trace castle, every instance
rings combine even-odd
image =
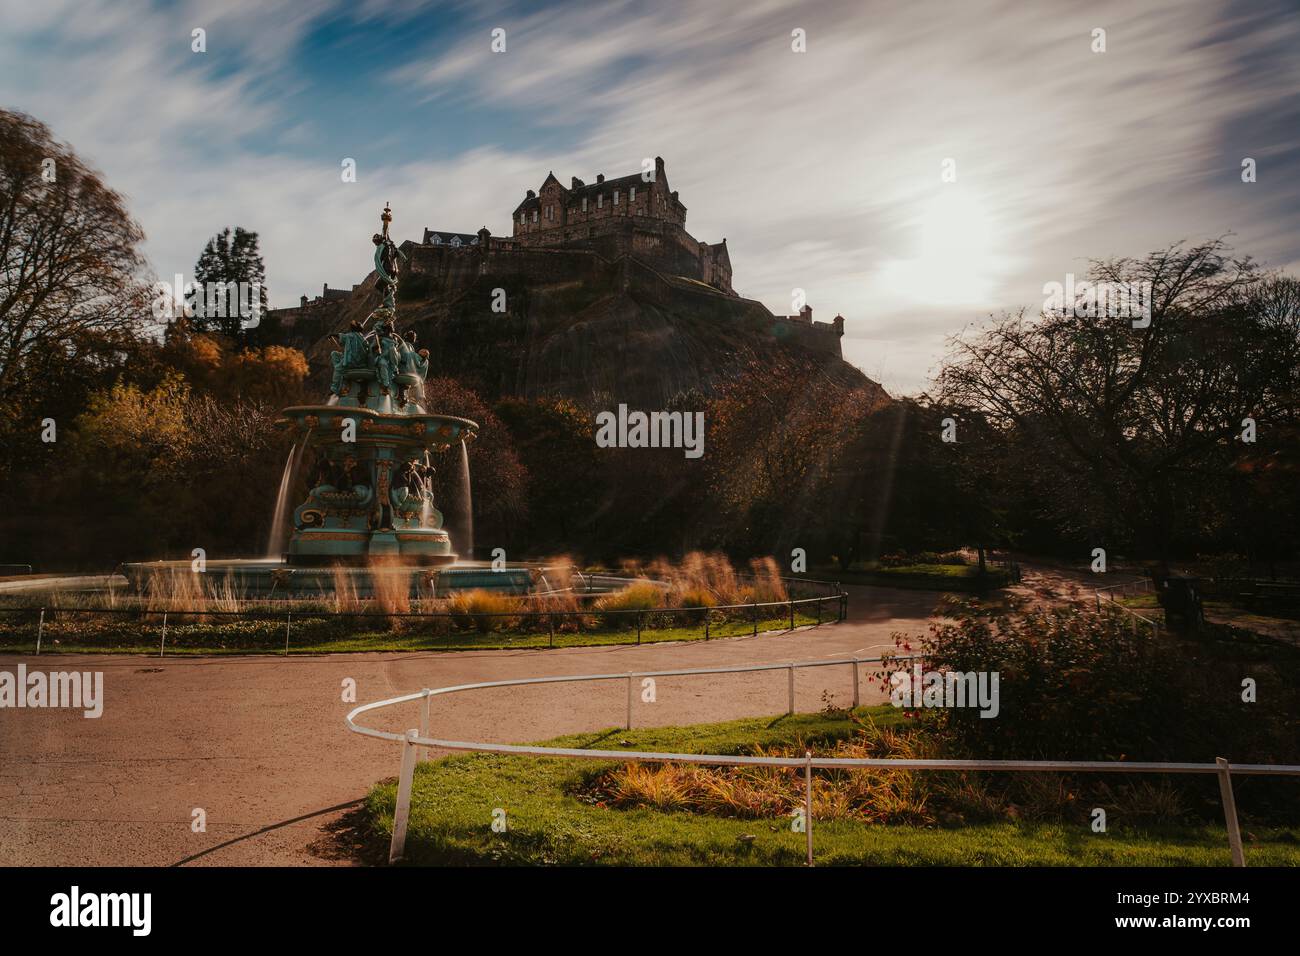
[[[669,186],[662,157],[656,157],[653,169],[609,180],[601,173],[591,185],[574,176],[569,187],[563,186],[551,171],[537,192],[530,189],[512,213],[513,241],[522,246],[588,248],[612,259],[628,254],[667,273],[693,278],[732,296],[732,268],[725,240],[712,244],[696,240],[685,230],[686,206]]]
[[[608,180],[602,173],[590,184],[574,177],[566,188],[551,171],[537,190],[529,189],[511,213],[512,235],[497,237],[484,226],[475,234],[424,228],[420,242],[402,242],[402,293],[448,312],[488,302],[488,298],[467,295],[474,286],[528,288],[535,307],[548,292],[581,287],[592,301],[635,282],[642,300],[635,309],[654,301],[657,309],[682,310],[682,315],[724,315],[752,330],[756,341],[779,341],[840,359],[845,320],[813,321],[811,307],[805,305],[797,315],[775,315],[760,303],[738,295],[732,287],[732,267],[726,240],[713,244],[697,240],[685,230],[686,206],[669,186],[663,158],[656,158],[652,169],[647,159],[642,171]],[[324,287],[320,296],[310,300],[304,295],[296,307],[268,311],[255,337],[258,341],[307,347],[342,328],[340,316],[351,308],[361,309],[370,288],[364,281],[347,290]]]

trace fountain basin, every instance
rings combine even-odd
[[[293,566],[389,563],[429,567],[453,563],[456,559],[448,532],[442,528],[442,515],[426,492],[414,491],[421,479],[398,480],[404,467],[407,472],[431,450],[441,452],[458,442],[472,441],[478,425],[468,419],[424,412],[420,406],[408,403],[395,413],[362,406],[337,404],[290,406],[281,412],[284,425],[299,432],[302,449],[311,448],[326,472],[313,481],[307,500],[295,509],[284,561]],[[286,465],[286,484],[292,479]],[[376,399],[388,403],[388,395]]]
[[[348,420],[354,421],[357,444],[366,443],[370,438],[385,445],[420,451],[430,447],[442,452],[458,441],[472,441],[476,434],[477,424],[470,420],[454,416],[417,412],[397,414],[378,411],[363,406],[325,405],[289,406],[280,412],[287,425],[309,435],[310,445],[336,444]]]
[[[196,573],[190,560],[172,560],[126,563],[120,569],[132,589],[142,594],[203,595],[208,600],[226,598],[241,600],[270,598],[303,600],[328,599],[342,593],[365,599],[380,594],[392,596],[404,593],[413,600],[446,597],[458,591],[489,590],[518,595],[530,593],[541,566],[516,565],[496,571],[483,564],[440,569],[386,561],[368,564],[291,565],[281,560],[269,559],[227,559],[207,561],[205,572]]]

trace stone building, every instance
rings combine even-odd
[[[805,304],[798,314],[787,316],[776,316],[777,319],[825,333],[832,334],[839,338],[844,335],[844,318],[837,314],[830,323],[813,320],[813,311],[811,306]]]
[[[537,191],[529,190],[512,214],[514,242],[522,246],[588,248],[612,258],[629,254],[662,271],[695,279],[726,293],[733,294],[731,264],[725,240],[712,244],[696,240],[685,230],[686,208],[668,182],[662,157],[656,157],[654,170],[608,180],[602,173],[590,184],[573,176],[567,188],[551,172]]]

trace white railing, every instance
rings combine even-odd
[[[859,667],[863,664],[890,664],[920,659],[918,655],[883,658],[849,658],[705,668],[544,677],[474,683],[429,689],[358,706],[344,718],[350,731],[379,739],[402,743],[402,750],[389,860],[391,864],[403,858],[417,748],[598,760],[686,763],[708,766],[765,766],[804,769],[805,781],[806,864],[813,864],[812,769],[885,769],[931,771],[968,771],[1215,774],[1218,778],[1233,866],[1245,866],[1244,856],[1230,774],[1300,776],[1300,765],[1232,764],[1221,756],[1213,763],[862,758],[814,757],[809,751],[803,758],[563,748],[442,739],[429,737],[431,700],[437,696],[484,689],[561,683],[623,680],[627,682],[626,729],[631,730],[635,681],[647,678],[784,670],[787,674],[788,714],[795,713],[795,670],[832,666],[852,666],[854,708],[860,705]],[[422,703],[419,727],[400,733],[359,726],[354,719],[365,713],[417,700]]]
[[[1110,605],[1128,614],[1135,634],[1140,622],[1151,627],[1157,637],[1162,627],[1161,623],[1119,603],[1120,598],[1138,594],[1151,593],[1153,588],[1149,577],[1094,589],[1097,610],[1101,611],[1103,604],[1103,594]]]

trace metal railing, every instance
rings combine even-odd
[[[921,655],[877,658],[848,658],[720,667],[544,677],[472,683],[419,691],[355,707],[345,718],[349,731],[402,744],[389,863],[403,859],[417,748],[597,760],[695,764],[705,766],[764,766],[805,770],[804,815],[807,865],[813,865],[812,769],[883,769],[932,771],[1041,772],[1214,774],[1218,778],[1233,867],[1246,865],[1230,776],[1300,776],[1300,765],[1232,764],[1221,756],[1213,763],[869,758],[816,757],[806,751],[804,758],[565,748],[430,738],[431,701],[434,697],[476,690],[561,683],[624,680],[628,684],[625,728],[631,730],[635,681],[646,678],[774,671],[787,672],[788,715],[795,712],[795,670],[851,665],[853,678],[853,707],[861,706],[859,669],[862,664],[891,664],[923,659]],[[354,719],[365,713],[414,701],[421,701],[420,726],[398,734],[358,725]]]
[[[204,609],[161,608],[0,607],[0,614],[28,615],[36,621],[35,652],[39,656],[48,623],[57,615],[82,616],[130,616],[143,625],[150,616],[160,623],[159,656],[165,656],[169,621],[190,617],[279,622],[284,624],[283,654],[289,655],[291,630],[294,623],[340,619],[372,619],[446,622],[448,639],[454,638],[461,623],[500,619],[531,622],[530,627],[504,628],[500,634],[548,634],[547,647],[555,647],[557,627],[577,621],[577,634],[587,630],[586,622],[592,618],[627,622],[614,630],[628,632],[627,641],[602,641],[607,644],[641,644],[645,628],[657,621],[670,620],[674,628],[692,624],[699,626],[702,640],[710,641],[718,624],[747,622],[752,636],[758,636],[761,623],[779,619],[788,621],[789,630],[843,621],[847,615],[847,594],[836,582],[798,581],[803,585],[826,586],[828,594],[777,601],[712,606],[641,609],[584,609],[483,611],[474,609],[432,611],[386,611],[320,610],[295,605],[283,610],[253,610],[231,611]],[[476,633],[473,627],[460,627],[465,636]],[[475,648],[491,649],[493,645],[475,641]],[[800,614],[810,619],[806,625],[798,622]],[[494,633],[481,629],[478,634]]]
[[[1094,589],[1097,610],[1102,611],[1104,594],[1109,606],[1119,609],[1129,616],[1134,634],[1136,633],[1140,623],[1151,627],[1154,635],[1158,637],[1162,628],[1161,622],[1140,613],[1119,603],[1120,598],[1139,594],[1152,593],[1154,589],[1149,577]]]

